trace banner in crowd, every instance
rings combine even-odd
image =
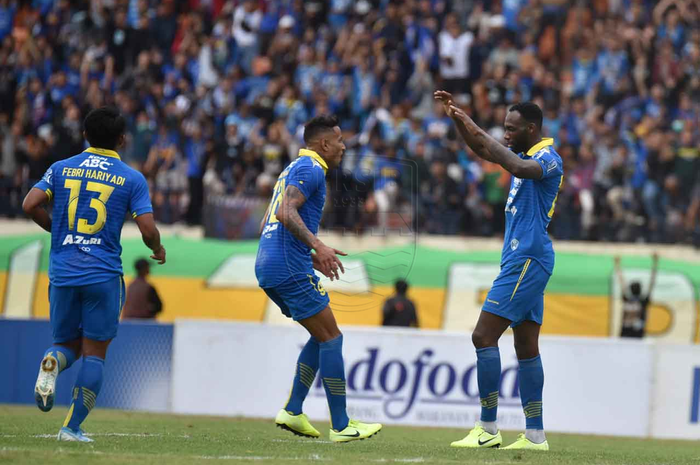
[[[493,250],[455,251],[412,243],[398,247],[378,246],[364,248],[360,237],[345,258],[346,272],[341,281],[331,282],[324,278],[323,282],[331,297],[331,303],[340,325],[376,326],[381,324],[383,302],[394,293],[393,284],[398,277],[410,283],[409,296],[416,305],[421,328],[450,330],[468,332],[472,330],[487,292],[499,269],[500,252]],[[291,324],[258,287],[254,271],[257,241],[196,240],[169,238],[165,242],[168,252],[168,263],[163,266],[153,266],[151,279],[165,304],[159,320],[169,322],[177,318],[209,318]],[[613,274],[613,256],[609,254],[590,254],[558,252],[554,271],[545,296],[544,334],[613,337],[619,336],[622,317],[620,290]],[[49,235],[41,235],[0,237],[0,313],[8,317],[48,317],[48,270]],[[698,263],[663,259],[661,263],[657,284],[652,293],[647,329],[649,338],[679,343],[698,342],[700,267]],[[648,257],[624,257],[623,266],[626,283],[637,279],[647,293],[651,262]],[[124,239],[123,258],[127,282],[134,272],[132,267],[136,258],[149,256],[140,239]]]
[[[251,239],[259,237],[260,231],[260,221],[267,207],[268,200],[263,198],[219,195],[207,194],[202,214],[205,237],[230,240]]]

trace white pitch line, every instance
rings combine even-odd
[[[423,463],[427,461],[421,457],[417,457],[415,458],[403,458],[387,459],[381,458],[383,459],[375,459],[370,461],[378,463]]]
[[[292,443],[301,445],[305,445],[330,444],[335,444],[331,441],[327,440],[320,440],[316,439],[312,440],[302,440],[282,439],[272,439],[272,442],[285,443]]]
[[[279,457],[263,456],[244,456],[224,455],[222,456],[195,456],[196,459],[213,460],[237,460],[241,461],[245,460],[252,461],[276,461],[281,459]],[[289,461],[329,461],[329,459],[324,458],[316,454],[312,454],[307,457],[286,457],[282,460]]]
[[[195,458],[199,459],[208,460],[240,460],[261,461],[274,460],[274,457],[262,456],[240,456],[226,455],[224,456],[196,456]]]
[[[85,435],[89,437],[125,437],[156,438],[167,437],[188,439],[192,436],[186,435],[173,435],[156,433],[150,434],[152,433],[86,433]],[[0,438],[16,438],[20,437],[29,438],[56,438],[56,434],[19,435],[3,434]]]

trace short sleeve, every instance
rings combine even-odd
[[[314,163],[313,164],[300,166],[291,173],[287,181],[287,186],[293,185],[299,189],[307,200],[318,190],[321,185],[325,184],[325,173],[322,167]]]
[[[129,208],[134,218],[147,213],[152,213],[153,210],[149,193],[148,185],[144,177],[140,172],[135,175],[135,182],[132,189]]]
[[[540,179],[543,180],[550,177],[554,177],[563,175],[562,159],[548,149],[543,149],[535,154],[532,158],[539,163],[542,169],[542,175]]]
[[[56,168],[56,163],[47,170],[40,181],[34,185],[34,187],[43,191],[46,193],[50,201],[53,197],[54,191],[54,171]]]

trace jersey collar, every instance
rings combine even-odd
[[[303,149],[303,148],[299,150],[299,157],[306,156],[310,157],[318,162],[324,170],[324,174],[328,170],[328,166],[326,162],[319,154],[314,151],[307,149]]]
[[[91,153],[103,156],[115,158],[120,159],[119,155],[116,151],[105,149],[92,147],[88,147],[84,152],[86,152]]]
[[[527,151],[526,154],[528,156],[532,156],[544,148],[548,146],[553,146],[554,142],[553,138],[543,138],[540,142],[536,144]]]

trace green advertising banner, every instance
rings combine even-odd
[[[474,326],[482,303],[499,268],[500,253],[496,251],[459,252],[413,244],[396,247],[362,247],[361,240],[343,260],[347,271],[341,282],[322,281],[331,295],[331,305],[340,324],[380,325],[383,301],[392,295],[394,281],[399,277],[410,283],[409,297],[416,303],[421,327],[469,332]],[[158,319],[169,321],[179,318],[214,318],[255,321],[284,322],[284,317],[257,286],[254,270],[257,241],[228,241],[167,238],[168,262],[163,266],[153,265],[151,279],[160,294],[165,306]],[[610,337],[619,335],[622,312],[617,281],[613,279],[613,255],[557,252],[555,269],[546,291],[543,333],[553,334]],[[48,317],[48,262],[50,243],[48,234],[0,237],[0,314],[9,317]],[[698,288],[700,284],[700,265],[690,262],[661,260],[658,279],[652,294],[652,305],[647,323],[647,334],[651,337],[680,342],[698,342]],[[649,257],[625,257],[622,261],[626,283],[637,279],[647,293],[651,263]],[[139,239],[124,239],[122,256],[127,282],[133,274],[133,262],[149,252]]]

